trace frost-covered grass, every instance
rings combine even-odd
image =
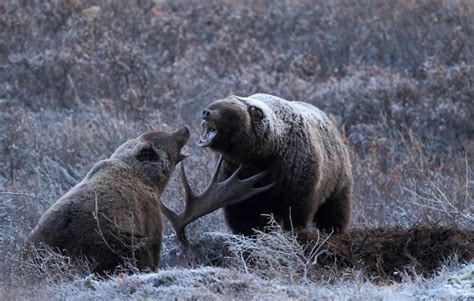
[[[452,299],[468,300],[474,297],[473,287],[474,279],[474,264],[445,267],[437,276],[428,279],[420,277],[400,283],[395,283],[388,285],[378,285],[364,279],[324,281],[316,283],[291,283],[265,279],[253,274],[241,273],[231,269],[211,267],[201,267],[193,269],[173,268],[152,273],[131,275],[121,274],[115,277],[105,280],[92,276],[80,278],[63,285],[48,287],[38,293],[34,291],[13,289],[6,292],[0,292],[3,299],[19,299],[28,298],[32,300],[54,299],[81,300],[91,300],[156,299],[169,300],[173,299],[212,300],[302,300],[316,299],[329,300],[396,300],[419,299],[454,300]]]
[[[303,0],[281,1],[114,1],[110,0],[40,1],[0,1],[0,237],[0,299],[79,299],[110,298],[217,299],[225,297],[237,299],[354,299],[467,298],[472,294],[473,266],[453,263],[431,278],[425,279],[407,270],[396,283],[372,279],[361,271],[326,268],[314,273],[312,264],[322,249],[309,249],[299,244],[292,233],[273,232],[253,240],[228,234],[220,210],[187,227],[188,236],[197,244],[192,251],[185,252],[176,245],[171,229],[166,223],[162,260],[157,273],[133,275],[118,274],[107,281],[88,275],[88,264],[70,264],[67,259],[51,254],[47,263],[26,262],[18,258],[23,240],[45,209],[75,184],[96,162],[109,156],[119,144],[151,128],[172,129],[188,123],[193,133],[187,151],[192,154],[185,162],[190,180],[197,189],[204,187],[213,166],[214,155],[194,145],[200,131],[198,113],[210,101],[230,94],[247,95],[256,92],[270,93],[292,100],[307,101],[320,107],[337,123],[351,150],[354,178],[352,229],[371,229],[398,226],[404,229],[423,224],[473,231],[474,159],[474,47],[472,43],[474,6],[471,0],[441,1],[321,1]],[[162,200],[175,209],[180,209],[182,194],[180,182],[174,176]]]
[[[100,297],[106,298],[136,297],[140,298],[153,297],[168,299],[220,299],[224,298],[246,300],[294,300],[309,299],[352,300],[383,299],[388,300],[416,298],[437,299],[468,299],[474,297],[473,285],[474,281],[474,264],[458,266],[443,269],[440,274],[430,279],[425,279],[421,277],[406,282],[382,286],[358,279],[347,281],[341,280],[334,283],[327,282],[313,283],[299,283],[295,284],[273,280],[266,280],[252,274],[239,273],[233,270],[208,267],[204,267],[191,270],[173,269],[151,274],[117,277],[104,282],[95,281],[91,278],[82,279],[62,289],[66,292],[56,295],[81,299]],[[106,295],[101,294],[106,291]]]

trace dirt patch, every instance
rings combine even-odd
[[[458,262],[467,262],[473,260],[474,246],[474,230],[463,230],[452,228],[425,225],[413,227],[407,230],[399,228],[355,229],[347,233],[330,237],[323,247],[327,253],[318,258],[318,266],[331,266],[336,265],[337,268],[355,268],[364,271],[368,276],[377,279],[401,281],[401,272],[415,273],[419,275],[432,276],[447,260],[457,256]],[[316,239],[315,234],[307,232],[300,236],[300,242],[312,244]]]

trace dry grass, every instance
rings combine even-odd
[[[321,267],[312,264],[328,252],[346,256],[329,247],[332,238],[340,244],[363,243],[364,232],[379,241],[391,241],[397,233],[414,238],[412,229],[421,226],[439,233],[444,228],[457,238],[474,230],[473,181],[474,145],[474,47],[472,43],[474,10],[472,1],[272,1],[89,1],[30,1],[8,0],[0,2],[0,223],[0,281],[4,298],[72,298],[73,292],[84,290],[83,298],[118,298],[156,296],[167,298],[218,298],[224,296],[241,299],[281,297],[291,299],[315,297],[344,299],[348,296],[377,298],[429,296],[467,296],[464,284],[473,280],[455,280],[472,270],[472,265],[441,270],[439,276],[425,281],[411,261],[400,267],[400,286],[380,287],[371,282],[377,271],[365,271],[356,265]],[[190,181],[198,188],[203,188],[213,166],[214,155],[196,147],[194,142],[199,131],[197,112],[210,101],[230,94],[246,95],[261,92],[313,103],[328,113],[340,128],[352,152],[354,179],[353,236],[348,239],[332,237],[325,245],[323,235],[316,245],[308,246],[298,243],[296,235],[274,229],[251,240],[228,234],[220,211],[210,215],[189,226],[188,235],[196,243],[191,253],[177,248],[170,226],[166,227],[161,272],[156,274],[128,276],[118,274],[108,282],[87,276],[90,265],[70,263],[68,259],[47,251],[46,262],[26,262],[18,257],[24,239],[46,208],[75,184],[95,162],[107,157],[122,142],[150,128],[172,129],[185,124],[190,125],[193,133],[187,150],[193,155],[186,160]],[[179,208],[182,194],[179,182],[173,177],[163,199],[174,209]],[[431,272],[436,272],[448,258],[438,258]],[[455,251],[448,248],[444,254],[451,258]]]

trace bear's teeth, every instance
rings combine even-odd
[[[209,123],[203,120],[202,125],[204,132],[201,137],[199,142],[199,146],[206,146],[210,145],[212,141],[215,137],[217,134],[217,132],[215,128]]]

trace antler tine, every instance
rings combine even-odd
[[[193,211],[193,203],[197,201],[200,198],[193,191],[190,185],[186,174],[184,162],[181,162],[180,171],[181,169],[181,180],[184,187],[185,193],[185,207],[183,212],[180,216],[174,212],[161,202],[161,208],[163,213],[168,219],[171,223],[174,230],[176,234],[177,239],[181,245],[185,247],[189,247],[189,242],[186,238],[184,228],[193,220],[189,221],[188,220]],[[216,170],[214,173],[212,180],[208,188],[210,188],[217,178],[217,176],[222,160],[220,159]]]
[[[162,203],[161,202],[160,206],[163,213],[168,219],[170,221],[175,232],[178,240],[180,244],[186,247],[189,246],[189,242],[185,236],[184,231],[184,227],[181,225],[180,220],[180,216],[179,216]]]
[[[239,165],[237,169],[232,173],[232,175],[225,180],[224,181],[223,183],[228,183],[234,180],[238,180],[238,176],[242,168],[242,165]],[[250,178],[248,179],[254,178],[254,177],[262,174],[261,172],[260,174],[253,176]]]
[[[220,155],[217,163],[212,176],[211,179],[211,180],[205,189],[198,197],[205,195],[208,191],[212,189],[212,187],[216,185],[218,177],[219,171],[221,167],[223,161],[223,157],[224,156]]]
[[[213,175],[212,180],[217,180],[219,170],[220,170],[223,160],[223,156],[221,154],[216,165],[215,170]]]
[[[175,232],[178,240],[181,245],[188,247],[189,243],[185,235],[184,229],[187,223],[183,222],[183,217],[190,212],[191,203],[197,199],[197,198],[189,184],[186,173],[185,169],[184,162],[181,162],[181,180],[184,187],[185,193],[185,208],[183,214],[179,215],[174,212],[162,203],[160,204],[162,212],[168,219],[170,221]]]
[[[192,189],[189,184],[186,173],[185,169],[184,162],[181,162],[181,168],[180,166],[181,172],[181,180],[183,184],[185,192],[186,204],[190,201],[196,199],[196,196],[192,190]]]

